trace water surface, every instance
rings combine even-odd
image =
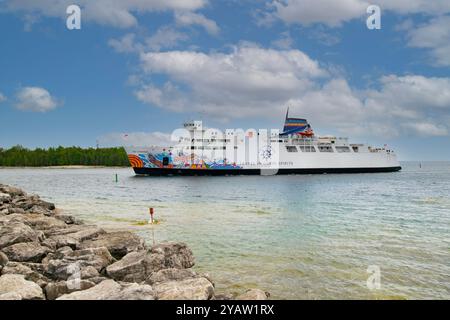
[[[420,168],[419,163],[403,163],[404,170],[397,173],[326,175],[313,175],[218,177],[135,177],[130,169],[0,169],[0,182],[21,187],[55,203],[66,212],[103,227],[133,230],[151,243],[168,240],[186,242],[193,250],[197,260],[196,271],[209,273],[216,282],[218,291],[230,291],[238,293],[249,287],[257,287],[270,291],[273,298],[292,299],[384,299],[388,298],[411,299],[450,299],[450,162],[426,162]],[[381,269],[381,290],[369,290],[366,285],[367,267],[376,265]],[[154,226],[145,225],[149,207],[154,207],[160,223]],[[115,173],[120,178],[115,183]]]

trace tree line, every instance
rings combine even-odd
[[[0,166],[9,167],[22,167],[27,166],[31,167],[52,166],[65,166],[74,165],[97,166],[129,166],[128,158],[124,148],[120,147],[108,148],[91,148],[67,147],[47,148],[49,149],[38,148],[31,150],[19,145],[6,149],[0,148]]]

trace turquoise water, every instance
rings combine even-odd
[[[404,170],[397,173],[338,175],[211,177],[135,177],[130,169],[0,169],[0,182],[22,187],[56,203],[58,207],[85,220],[107,228],[133,229],[150,243],[167,240],[184,241],[190,245],[196,257],[198,271],[207,272],[215,280],[218,291],[230,291],[238,293],[249,287],[258,287],[271,292],[273,298],[292,299],[416,299],[450,299],[450,162],[424,162],[420,168],[418,163],[403,163]],[[371,291],[366,285],[368,266],[379,266],[381,273],[381,289]],[[152,226],[143,224],[148,218],[148,207],[154,207],[159,224]],[[114,183],[116,172],[120,182]]]

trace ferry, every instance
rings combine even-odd
[[[359,143],[349,143],[349,138],[330,136],[316,136],[311,126],[306,119],[289,117],[289,109],[286,116],[283,130],[230,130],[222,131],[203,127],[202,121],[189,121],[184,123],[183,127],[172,134],[173,146],[155,146],[125,147],[131,165],[136,175],[164,176],[171,175],[186,175],[190,176],[213,175],[266,175],[289,174],[319,174],[395,172],[401,170],[395,151],[386,147],[373,147],[367,144]]]

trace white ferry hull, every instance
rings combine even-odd
[[[137,175],[150,175],[154,176],[169,175],[186,175],[191,176],[210,175],[214,176],[221,175],[258,175],[303,174],[361,173],[394,172],[402,169],[395,154],[387,152],[341,153],[316,152],[312,153],[303,152],[289,153],[284,150],[279,153],[279,161],[268,163],[231,163],[217,162],[205,156],[196,157],[194,161],[189,161],[195,157],[189,155],[173,155],[161,148],[127,148],[127,152],[134,171]]]

